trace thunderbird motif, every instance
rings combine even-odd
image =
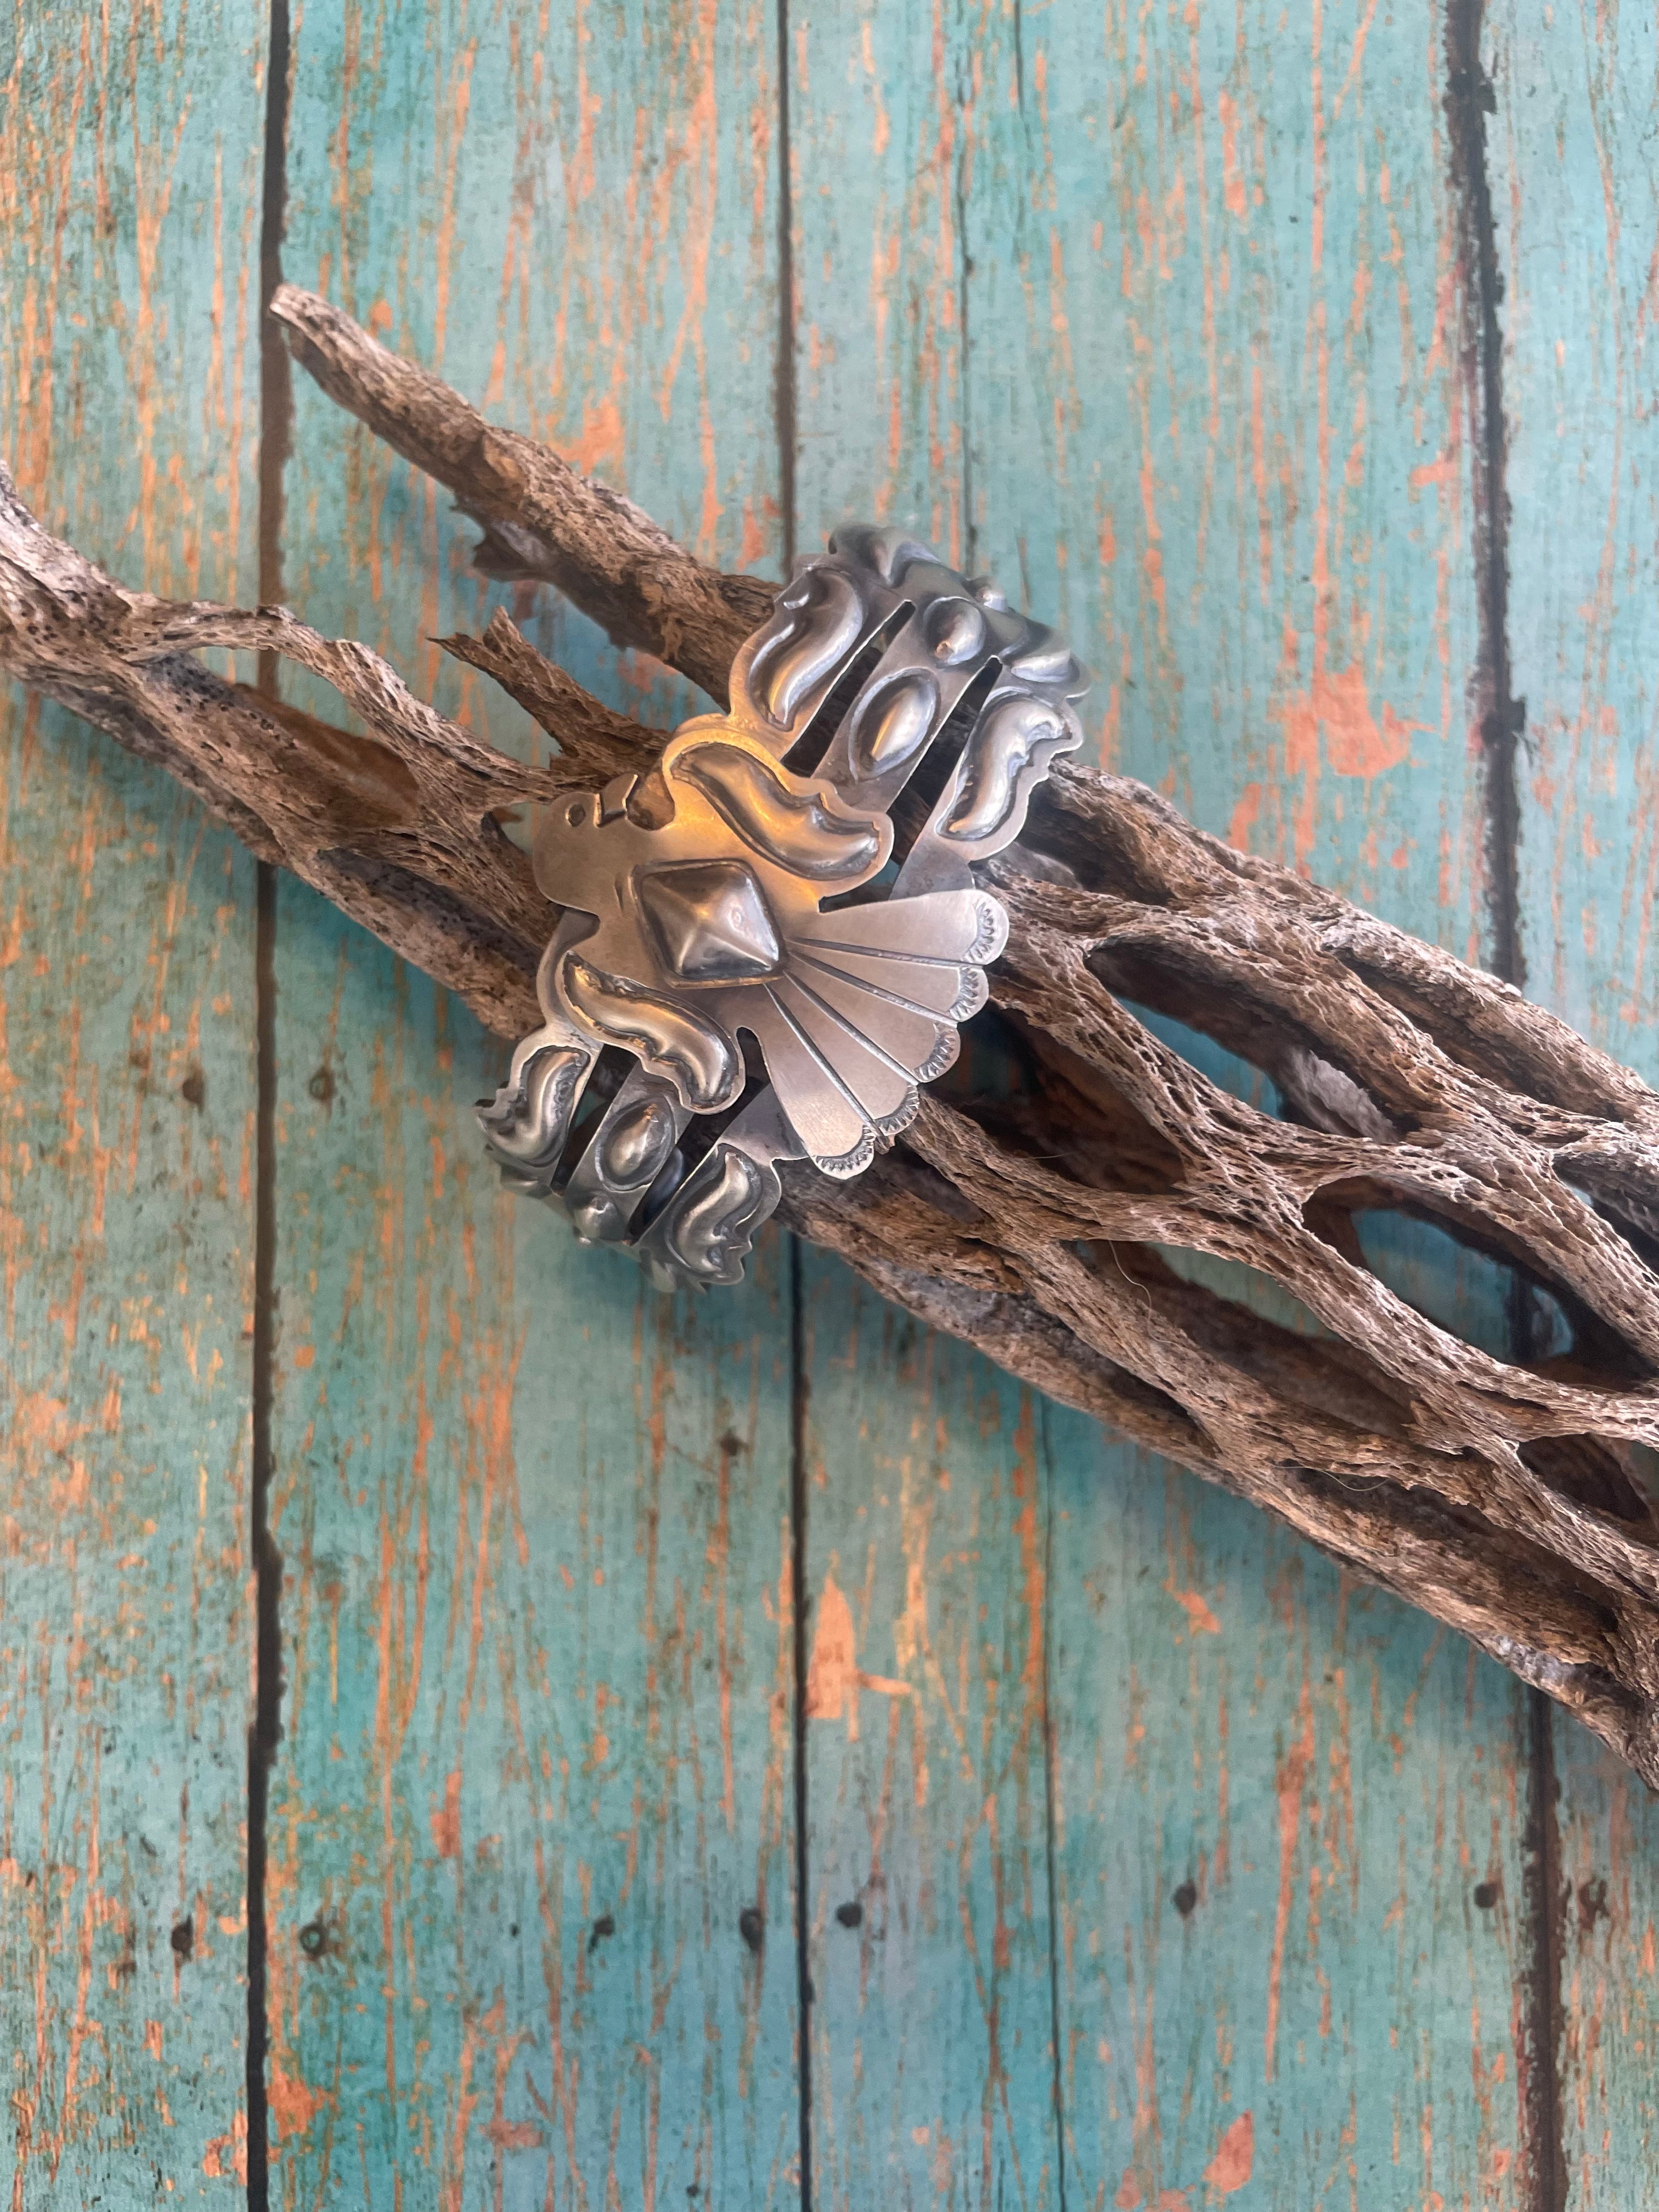
[[[876,1139],[900,1131],[917,1111],[917,1085],[940,1075],[957,1056],[957,1027],[985,1002],[984,966],[1005,944],[1006,921],[998,902],[974,888],[823,908],[870,884],[890,860],[893,831],[888,817],[849,807],[827,781],[793,775],[755,741],[715,719],[687,726],[670,742],[650,788],[562,796],[549,808],[535,844],[536,876],[544,892],[592,924],[563,943],[550,967],[552,991],[572,1027],[596,1047],[623,1046],[693,1115],[735,1106],[749,1078],[739,1036],[753,1038],[786,1117],[816,1165],[834,1176],[852,1176],[869,1164]],[[665,823],[650,819],[665,794],[672,811]]]
[[[779,1202],[777,1162],[805,1158],[831,1177],[856,1176],[917,1112],[920,1090],[957,1059],[959,1029],[987,1000],[986,969],[1006,943],[1005,909],[975,878],[973,866],[1018,837],[1031,791],[1082,736],[1073,706],[1085,681],[1062,640],[1015,611],[987,579],[966,580],[900,532],[854,529],[803,566],[732,665],[731,711],[683,724],[650,773],[555,795],[538,822],[532,854],[538,886],[562,912],[538,974],[545,1025],[519,1045],[507,1085],[479,1112],[489,1148],[515,1188],[560,1201],[585,1240],[631,1244],[661,1283],[736,1281],[756,1229]],[[913,781],[910,842],[896,854],[892,808]]]

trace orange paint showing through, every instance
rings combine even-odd
[[[1362,668],[1355,662],[1334,672],[1324,671],[1316,638],[1314,671],[1309,688],[1292,693],[1269,709],[1269,717],[1281,723],[1285,732],[1284,758],[1287,777],[1302,781],[1294,824],[1294,854],[1297,866],[1305,873],[1310,863],[1316,827],[1320,770],[1325,759],[1339,775],[1368,781],[1402,763],[1409,755],[1412,733],[1429,726],[1404,720],[1385,702],[1379,720],[1371,709]],[[1287,658],[1294,657],[1296,641],[1293,632],[1286,639]]]
[[[1219,1624],[1205,1599],[1195,1590],[1184,1591],[1176,1589],[1171,1582],[1165,1584],[1165,1590],[1186,1613],[1189,1625],[1194,1633],[1220,1634]]]
[[[1297,1842],[1301,1822],[1303,1797],[1314,1755],[1314,1723],[1310,1686],[1304,1676],[1298,1706],[1299,1733],[1276,1768],[1276,1784],[1279,1814],[1279,1885],[1268,1985],[1265,2044],[1266,2075],[1270,2081],[1276,2078],[1276,2045],[1279,2018],[1284,1956],[1289,1920]]]
[[[1145,2195],[1139,2178],[1132,2166],[1125,2168],[1118,2190],[1112,2201],[1120,2212],[1136,2212],[1151,2203]],[[1161,2188],[1150,2212],[1192,2212],[1188,2191]]]
[[[858,1694],[862,1690],[896,1698],[912,1694],[908,1682],[863,1672],[856,1664],[854,1623],[849,1602],[830,1571],[826,1573],[822,1595],[815,1610],[815,1626],[808,1670],[805,1710],[807,1718],[845,1719],[848,1741],[858,1741]]]
[[[615,394],[610,394],[584,408],[581,433],[566,447],[571,464],[584,474],[605,473],[607,467],[621,477],[625,465],[625,433],[620,406]]]
[[[1273,712],[1285,727],[1285,764],[1290,774],[1304,773],[1311,789],[1316,783],[1324,739],[1324,754],[1335,774],[1368,781],[1403,762],[1409,753],[1411,734],[1428,726],[1403,720],[1385,702],[1379,723],[1368,699],[1364,671],[1355,663],[1331,673],[1316,672],[1310,689],[1292,695]],[[1298,828],[1297,859],[1305,862],[1312,831],[1310,821],[1306,841]]]
[[[332,2107],[336,2100],[331,2093],[315,2088],[298,2075],[273,2060],[268,2075],[268,2106],[277,2141],[307,2134],[318,2111],[325,2106]]]
[[[1251,834],[1260,814],[1264,788],[1259,781],[1253,781],[1245,786],[1233,810],[1226,835],[1226,842],[1237,849],[1247,851],[1251,849]]]
[[[434,1808],[430,1816],[430,1826],[434,1845],[441,1858],[459,1861],[460,1855],[460,1828],[459,1807],[461,1772],[458,1767],[447,1775],[442,1805]]]
[[[1237,157],[1237,110],[1235,100],[1224,90],[1218,97],[1218,112],[1220,124],[1224,204],[1229,215],[1242,219],[1246,212],[1246,198],[1243,178]]]
[[[210,2179],[231,2179],[246,2185],[246,2116],[240,2111],[234,2114],[229,2133],[210,2140],[202,2160],[202,2172]]]
[[[1217,2193],[1224,2197],[1243,2188],[1252,2178],[1254,2157],[1253,2113],[1248,2110],[1232,2122],[1222,2136],[1213,2158],[1204,2170],[1203,2179]]]

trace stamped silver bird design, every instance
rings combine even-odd
[[[816,1166],[837,1178],[858,1174],[871,1161],[876,1139],[901,1131],[917,1110],[917,1085],[940,1075],[957,1055],[957,1026],[985,1002],[984,966],[1003,949],[1006,921],[998,902],[974,887],[823,909],[823,903],[867,886],[890,860],[894,830],[888,817],[851,808],[827,781],[791,775],[756,741],[714,718],[684,727],[667,745],[659,773],[673,811],[660,827],[629,812],[629,793],[579,795],[547,811],[534,845],[538,883],[570,911],[593,918],[592,933],[561,947],[549,980],[567,1020],[595,1047],[623,1046],[693,1115],[735,1106],[747,1082],[740,1034],[754,1039],[783,1113]]]
[[[838,1179],[858,1175],[917,1112],[919,1090],[956,1060],[959,1027],[986,1002],[986,969],[1006,943],[1006,911],[974,878],[973,863],[1012,842],[1052,758],[1079,744],[1083,675],[1061,641],[1016,612],[986,580],[966,580],[901,532],[864,529],[838,533],[828,555],[805,563],[733,665],[732,711],[683,724],[648,775],[556,796],[538,821],[532,850],[538,886],[562,912],[538,976],[545,1025],[518,1048],[507,1085],[479,1111],[488,1146],[514,1187],[561,1202],[587,1241],[632,1245],[659,1283],[731,1281],[781,1193],[776,1163],[796,1158]],[[905,853],[896,857],[893,805],[914,779],[927,808]]]

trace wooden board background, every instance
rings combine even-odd
[[[251,862],[174,790],[58,709],[8,695],[0,708],[0,2061],[7,2112],[0,2170],[12,2206],[229,2200],[244,2160],[246,1742],[252,1660],[248,1523],[254,1019]],[[101,561],[165,593],[250,594],[255,583],[262,12],[208,2],[176,25],[143,9],[132,30],[92,9],[12,11],[0,27],[0,411],[8,460],[38,513]]]
[[[490,1188],[469,1123],[501,1054],[444,996],[289,885],[260,982],[251,866],[164,787],[54,714],[9,701],[0,921],[0,1171],[7,1358],[0,1681],[7,1730],[0,1944],[11,2201],[235,2199],[251,2150],[256,2193],[286,2205],[1201,2208],[1644,2207],[1651,2191],[1659,1826],[1640,1789],[1491,1666],[1231,1501],[1117,1445],[775,1239],[738,1295],[665,1304]],[[284,269],[643,501],[709,558],[774,571],[844,513],[905,520],[1066,624],[1093,666],[1096,755],[1167,790],[1198,820],[1478,959],[1510,894],[1532,990],[1652,1076],[1656,547],[1649,477],[1656,301],[1655,32],[1618,9],[1316,7],[772,0],[347,0],[287,15]],[[0,410],[9,459],[46,517],[134,580],[248,599],[278,484],[257,455],[264,11],[142,9],[131,27],[75,0],[0,27]],[[365,638],[503,744],[535,733],[431,642],[505,599],[541,647],[631,710],[672,721],[685,692],[542,595],[483,586],[445,500],[301,387],[281,489],[281,590],[321,628]],[[269,2067],[242,2110],[245,1748],[253,1652],[248,1490],[258,992],[272,1024],[270,1528],[282,1553],[283,1728],[265,1829]],[[1518,856],[1490,866],[1481,690],[1493,664],[1486,524],[1506,559],[1512,690],[1526,702]],[[1504,1285],[1448,1246],[1376,1221],[1372,1262],[1445,1323],[1501,1348]],[[1453,132],[1483,112],[1507,452],[1494,489],[1476,407],[1482,235]],[[1184,1032],[1175,1040],[1218,1082],[1261,1092],[1254,1073]]]

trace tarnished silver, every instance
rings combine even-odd
[[[1033,788],[1083,736],[1076,709],[1088,680],[1062,639],[1014,610],[988,578],[966,579],[902,532],[857,526],[805,561],[732,665],[731,711],[690,720],[672,735],[653,771],[556,795],[536,826],[532,854],[538,885],[562,912],[538,971],[544,1025],[515,1048],[507,1084],[477,1110],[488,1147],[510,1187],[562,1206],[584,1242],[629,1246],[660,1286],[732,1282],[781,1194],[777,1163],[805,1158],[831,1177],[856,1176],[917,1111],[918,1091],[956,1060],[959,1027],[986,1002],[986,968],[1006,942],[1006,910],[975,881],[972,866],[1018,838]],[[933,795],[913,840],[895,865],[895,804],[923,769],[917,793]]]

